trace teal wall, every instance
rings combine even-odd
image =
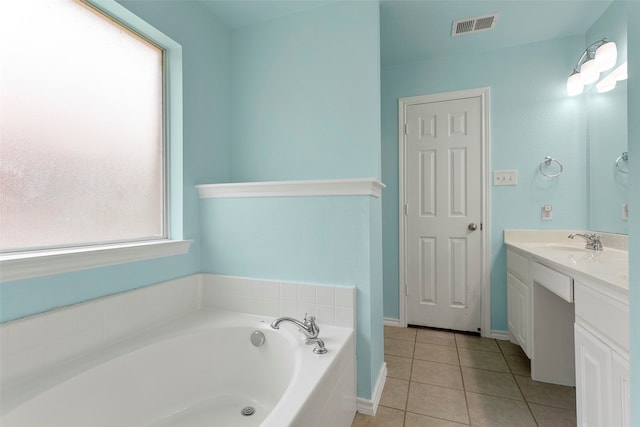
[[[329,284],[364,287],[369,276],[369,197],[363,196],[351,197],[336,196],[330,197],[233,198],[201,200],[203,272],[306,283]],[[365,289],[359,292],[369,292]]]
[[[312,9],[236,30],[231,31],[231,181],[259,181],[380,177],[380,93],[379,10],[376,2],[342,2]],[[362,196],[226,199],[201,200],[203,271],[265,279],[276,279],[296,282],[353,286],[357,288],[357,334],[358,396],[369,399],[383,363],[382,270],[381,211],[380,199]]]
[[[632,426],[640,426],[640,326],[640,273],[640,245],[640,119],[640,65],[640,26],[636,25],[640,17],[640,2],[631,1],[626,3],[628,23],[633,25],[628,25],[628,61],[629,69],[628,92],[628,114],[629,138],[628,142],[629,156],[629,203],[630,207],[629,230],[629,258],[630,296],[631,368]]]
[[[379,15],[377,2],[341,2],[233,31],[231,39],[232,79],[232,180],[237,181],[257,181],[330,178],[380,177],[379,72]]]
[[[183,114],[184,128],[183,151],[183,237],[194,241],[188,254],[27,280],[2,283],[0,287],[0,321],[5,321],[84,301],[102,296],[125,291],[195,273],[201,271],[199,216],[199,201],[194,185],[199,183],[228,181],[230,175],[229,156],[230,121],[228,109],[229,102],[229,60],[228,31],[195,2],[153,2],[121,1],[120,3],[182,45],[183,61]]]
[[[398,295],[398,98],[481,87],[491,87],[490,126],[491,170],[514,169],[518,171],[518,186],[491,187],[491,227],[489,234],[491,249],[491,329],[498,331],[507,331],[506,276],[506,257],[503,241],[503,230],[512,228],[549,229],[583,228],[587,226],[586,122],[585,108],[582,99],[566,97],[566,79],[584,45],[584,35],[473,54],[444,56],[417,62],[382,67],[382,175],[387,188],[383,198],[384,317],[395,318],[399,316]],[[564,166],[564,173],[557,179],[549,179],[541,176],[537,168],[547,155],[559,159]],[[553,222],[541,221],[540,209],[543,204],[553,204]]]
[[[383,227],[382,218],[382,200],[379,198],[369,198],[369,205],[370,214],[369,223],[369,233],[370,243],[369,247],[370,255],[370,288],[368,294],[368,305],[371,311],[368,319],[370,332],[367,338],[369,339],[370,361],[371,368],[370,375],[371,380],[370,389],[373,393],[380,369],[383,365],[384,361],[383,310],[383,272],[382,231]]]

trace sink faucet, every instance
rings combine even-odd
[[[315,316],[307,316],[306,313],[303,322],[290,317],[282,317],[275,319],[271,324],[272,329],[278,329],[281,322],[289,322],[294,324],[299,327],[299,331],[304,334],[306,338],[305,340],[306,344],[317,344],[312,351],[316,354],[325,354],[327,351],[322,340],[318,337],[320,330],[315,321]]]
[[[603,250],[603,246],[601,240],[601,236],[594,233],[586,234],[573,233],[568,236],[568,238],[572,239],[577,236],[584,238],[587,242],[584,249],[596,250],[594,251],[599,251]]]

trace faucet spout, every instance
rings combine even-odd
[[[568,238],[573,239],[577,236],[584,238],[586,240],[590,240],[588,236],[584,234],[577,233],[573,233],[569,235]]]
[[[568,236],[568,238],[573,239],[577,236],[582,238],[586,240],[585,250],[587,249],[599,251],[603,250],[603,246],[601,240],[601,236],[594,234],[596,233],[585,234],[577,233],[573,233]]]
[[[306,344],[315,344],[313,351],[316,354],[325,354],[327,350],[324,345],[324,341],[318,337],[320,330],[315,321],[315,317],[306,315],[302,322],[296,319],[289,317],[282,317],[275,319],[271,324],[272,329],[279,329],[281,322],[288,322],[298,326],[300,332],[304,334],[306,338],[305,340]]]
[[[282,317],[275,319],[271,324],[272,329],[279,329],[280,323],[285,322],[289,322],[295,324],[304,335],[308,339],[313,339],[318,337],[319,332],[319,328],[315,322],[315,317],[311,316],[309,317],[305,316],[304,321],[300,321],[296,319],[289,317]]]

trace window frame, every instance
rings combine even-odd
[[[183,240],[183,155],[182,151],[183,137],[182,80],[182,46],[114,0],[82,0],[84,3],[143,37],[163,50],[163,77],[164,105],[163,118],[165,201],[165,237],[139,241],[107,244],[96,244],[83,246],[8,253],[0,255],[0,282],[12,281],[120,264],[188,253],[191,240]]]

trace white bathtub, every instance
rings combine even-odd
[[[3,390],[0,423],[3,427],[93,427],[157,426],[204,427],[263,426],[268,427],[303,426],[350,426],[356,409],[354,332],[350,329],[321,325],[320,335],[329,351],[326,355],[315,355],[295,326],[283,323],[279,330],[272,330],[269,325],[273,318],[204,309],[168,325],[123,341],[98,353],[89,354],[14,385]],[[250,343],[250,334],[256,330],[262,331],[267,339],[263,346],[255,347]],[[240,414],[244,407],[253,407],[256,411],[251,417]]]

